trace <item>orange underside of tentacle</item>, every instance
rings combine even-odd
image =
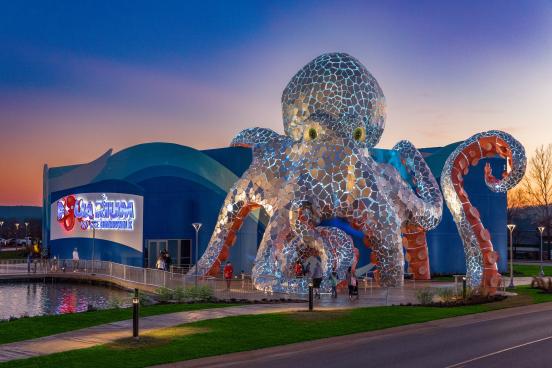
[[[496,292],[501,280],[501,276],[498,272],[497,264],[498,258],[498,253],[494,251],[489,231],[485,228],[480,219],[480,215],[478,211],[470,202],[468,196],[463,187],[463,178],[469,171],[469,165],[476,166],[481,158],[492,157],[497,155],[508,160],[512,161],[512,153],[506,142],[499,138],[494,137],[484,137],[466,147],[457,158],[454,162],[451,174],[454,187],[462,204],[466,217],[472,228],[476,237],[483,256],[483,282],[482,286],[490,293]],[[485,170],[486,178],[488,182],[497,182],[493,176],[488,165]],[[502,177],[508,176],[507,172],[503,172]]]
[[[421,227],[415,226],[407,226],[403,231],[403,246],[406,251],[406,259],[408,263],[408,272],[412,273],[415,280],[431,280],[428,251],[426,237],[426,233]]]
[[[237,147],[249,148],[253,147],[249,144],[243,143],[236,143],[231,145],[233,146],[231,147]]]
[[[244,220],[252,210],[261,207],[257,204],[252,203],[242,207],[235,217],[234,221],[231,224],[226,238],[223,246],[217,258],[206,275],[213,276],[217,276],[220,272],[220,268],[222,263],[228,259],[230,253],[230,249],[235,243],[237,239],[237,234],[242,225]]]

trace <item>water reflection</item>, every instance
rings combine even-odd
[[[54,282],[38,283],[40,282],[20,283],[0,283],[0,319],[7,319],[11,317],[32,316],[50,314],[57,314],[81,312],[85,311],[91,306],[97,309],[105,309],[117,306],[130,306],[130,296],[129,292],[114,288],[84,284]]]

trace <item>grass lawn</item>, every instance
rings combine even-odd
[[[132,319],[132,308],[122,308],[120,309],[113,309],[79,313],[22,318],[14,321],[4,321],[0,322],[0,344],[25,340],[98,325],[123,320]],[[140,315],[144,317],[154,315],[183,311],[233,306],[230,304],[216,304],[169,304],[145,306],[140,309]]]
[[[540,266],[537,264],[513,264],[514,272],[514,276],[523,277],[530,277],[539,275],[540,270]],[[552,266],[544,266],[543,269],[546,276],[552,276]]]
[[[171,328],[157,330],[145,336],[138,342],[126,339],[100,346],[0,364],[0,367],[96,367],[100,366],[119,367],[139,367],[262,348],[310,340],[381,329],[415,323],[488,311],[508,307],[548,301],[552,301],[552,295],[542,295],[527,287],[520,287],[520,297],[509,298],[500,302],[481,305],[448,308],[395,306],[321,312],[302,312],[230,317],[219,319],[202,321]]]

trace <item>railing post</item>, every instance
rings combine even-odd
[[[144,268],[144,284],[147,284],[147,270],[148,269]]]
[[[113,263],[111,262],[109,262],[109,273],[111,279],[112,277],[112,269]]]
[[[126,280],[126,265],[123,265],[123,280]]]
[[[163,272],[163,287],[166,287],[166,272]]]

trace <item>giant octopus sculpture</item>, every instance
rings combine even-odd
[[[392,151],[399,159],[408,175],[407,181],[392,164],[375,162],[370,151],[379,141],[385,126],[385,97],[376,80],[358,60],[344,53],[332,53],[319,56],[300,70],[287,85],[282,96],[282,105],[285,136],[268,129],[255,127],[242,131],[231,142],[232,146],[252,147],[253,159],[248,169],[229,191],[207,248],[197,265],[197,273],[201,275],[216,275],[227,258],[242,222],[251,210],[262,207],[270,218],[255,259],[252,275],[254,285],[260,290],[281,291],[305,291],[307,283],[293,276],[293,264],[313,256],[321,259],[325,281],[334,269],[341,278],[349,267],[355,269],[359,253],[350,236],[338,227],[320,226],[326,220],[341,218],[363,233],[365,244],[372,248],[372,261],[378,265],[377,278],[383,286],[401,286],[404,279],[404,246],[411,271],[417,279],[429,279],[429,263],[425,233],[439,224],[442,215],[443,199],[437,182],[420,153],[410,142],[403,140],[396,144]],[[329,284],[323,283],[321,288],[328,288]],[[512,142],[504,138],[501,143]],[[494,140],[493,149],[499,147]]]

